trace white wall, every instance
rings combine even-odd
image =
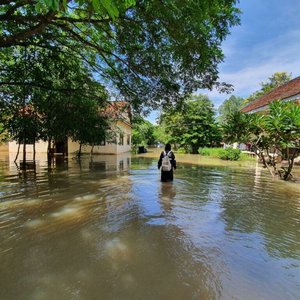
[[[47,153],[48,142],[39,141],[35,143],[36,152],[41,153]],[[18,143],[17,145],[16,141],[12,141],[10,142],[9,143],[9,152],[11,152],[16,153],[18,150]],[[26,147],[26,152],[29,153],[33,153],[33,144],[27,144]],[[20,153],[24,152],[23,151],[23,144],[21,144],[20,147]]]
[[[108,143],[104,146],[94,146],[93,153],[112,154],[116,154],[117,152],[117,145],[115,144],[108,144]],[[79,143],[72,141],[69,138],[68,143],[68,153],[74,153],[74,152],[79,150]],[[92,147],[90,146],[82,146],[82,153],[90,153]]]
[[[118,121],[114,127],[118,127],[118,131],[122,131],[124,136],[124,141],[123,145],[120,145],[120,139],[119,132],[117,135],[117,144],[108,143],[104,146],[95,146],[93,150],[94,154],[114,154],[125,153],[131,151],[131,127],[122,121]],[[40,142],[36,142],[36,153],[47,153],[48,142],[38,141]],[[73,153],[79,150],[79,143],[71,141],[72,140],[68,139],[68,153]],[[9,152],[12,153],[16,153],[18,150],[18,144],[14,141],[8,142]],[[90,153],[91,149],[91,146],[82,146],[82,153]],[[26,153],[33,153],[33,144],[28,144],[30,145],[26,145]],[[23,146],[21,143],[20,148],[20,155],[23,151]],[[130,145],[127,144],[127,139],[128,135],[130,138]]]
[[[9,151],[9,147],[7,142],[6,144],[1,144],[0,147],[0,152],[8,152]]]
[[[115,126],[115,129],[117,133],[117,144],[112,143],[108,143],[107,142],[105,146],[94,146],[93,153],[96,154],[117,154],[129,152],[131,151],[131,138],[132,140],[131,131],[131,127],[123,122],[122,121],[118,121]],[[74,153],[74,152],[79,150],[79,143],[72,141],[69,138],[68,143],[68,152],[70,153]],[[90,146],[82,146],[82,153],[90,153],[92,147]],[[120,144],[120,135],[119,131],[123,132],[123,145]],[[129,142],[130,140],[129,146],[127,143],[128,135],[129,137]]]

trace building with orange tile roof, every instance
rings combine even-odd
[[[111,130],[115,132],[116,137],[114,142],[103,141],[100,145],[95,145],[93,149],[93,153],[97,154],[116,154],[125,153],[131,151],[132,128],[131,127],[131,112],[130,105],[125,101],[119,101],[115,102],[109,102],[107,107],[103,113],[104,115],[109,117],[112,121]],[[53,145],[53,153],[66,154],[73,153],[79,150],[79,143],[73,141],[69,138],[67,138],[63,141],[57,142]],[[15,141],[11,141],[4,145],[1,146],[0,151],[7,151],[11,153],[17,153],[19,144]],[[37,141],[35,144],[36,153],[47,153],[48,146],[47,142]],[[82,153],[90,153],[92,147],[88,145],[82,145]],[[28,154],[33,153],[33,144],[26,144],[26,151]],[[23,145],[20,145],[20,154],[23,150]]]
[[[271,102],[276,100],[289,101],[294,101],[300,104],[300,76],[299,76],[280,86],[276,88],[275,88],[266,94],[258,98],[241,109],[242,112],[247,113],[254,113],[268,110],[268,106]]]

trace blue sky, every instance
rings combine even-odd
[[[241,25],[231,29],[231,33],[223,43],[222,48],[225,55],[224,62],[219,65],[219,81],[230,83],[234,85],[234,91],[232,95],[246,97],[260,88],[260,83],[268,80],[268,78],[276,72],[284,72],[292,73],[293,78],[300,76],[300,0],[241,0],[238,6],[242,10],[241,21]],[[230,97],[230,94],[220,94],[214,90],[212,91],[200,91],[200,93],[207,94],[214,104],[216,108],[220,106],[222,102]],[[158,112],[154,112],[147,118],[154,123]]]

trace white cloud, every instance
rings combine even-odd
[[[300,39],[300,30],[294,30],[265,41],[253,46],[250,53],[245,53],[244,55],[249,57],[249,59],[238,57],[242,60],[233,61],[233,57],[228,58],[230,62],[226,62],[221,66],[220,77],[220,81],[222,81],[233,84],[235,90],[232,94],[237,96],[246,97],[261,88],[260,83],[268,80],[268,78],[276,72],[283,72],[292,73],[292,78],[299,76],[300,68],[300,43],[298,42]],[[205,93],[214,101],[215,105],[218,106],[226,99],[230,97],[225,94],[221,94],[214,90],[214,91]],[[237,53],[236,49],[230,49],[230,46],[234,47],[234,43],[228,43],[224,51],[230,54]]]

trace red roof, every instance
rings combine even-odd
[[[272,90],[266,94],[258,98],[240,110],[243,112],[249,112],[258,109],[267,105],[272,101],[281,99],[282,100],[291,97],[295,95],[300,94],[300,76]]]
[[[106,116],[113,119],[120,120],[131,123],[131,111],[129,103],[125,101],[116,101],[112,102],[108,102],[108,104],[105,109],[104,114]]]

